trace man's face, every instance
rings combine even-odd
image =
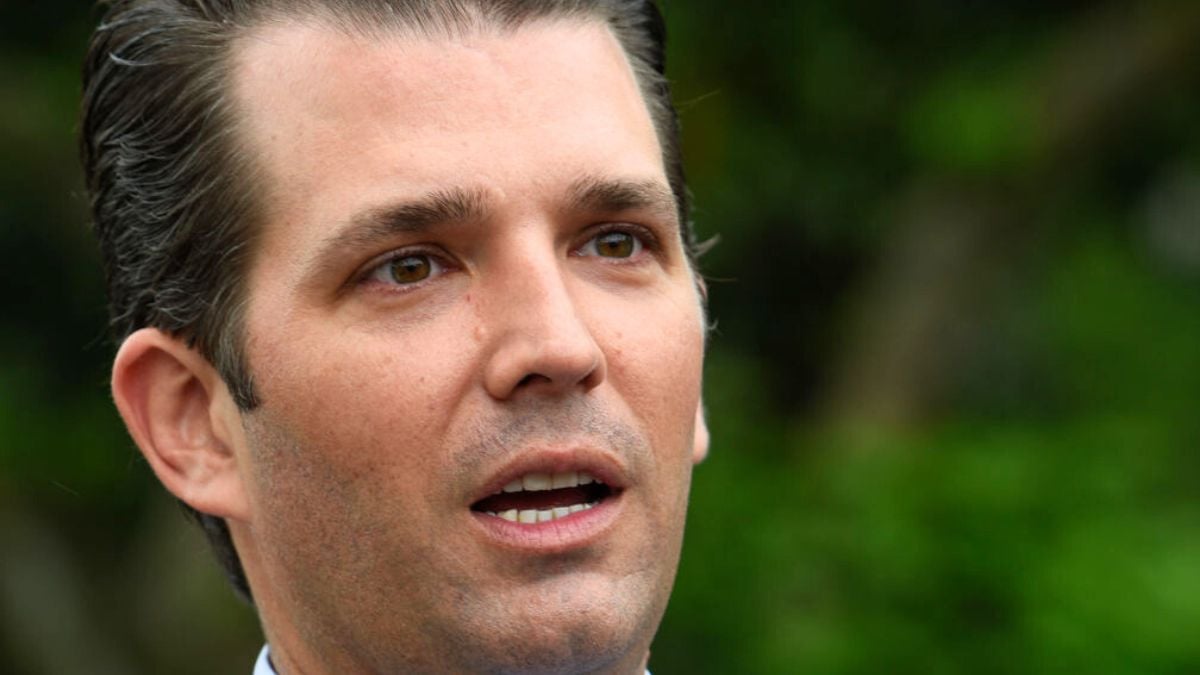
[[[453,40],[353,38],[315,22],[263,28],[237,46],[234,85],[246,150],[258,160],[266,219],[248,280],[247,355],[263,405],[244,417],[238,457],[251,511],[231,524],[280,666],[373,672],[638,668],[665,606],[678,559],[692,464],[704,452],[696,430],[704,324],[694,278],[686,260],[654,129],[619,45],[600,23],[548,22]]]

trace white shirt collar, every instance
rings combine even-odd
[[[260,652],[254,668],[253,675],[277,675],[270,662],[269,657],[269,649],[265,644]]]

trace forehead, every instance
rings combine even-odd
[[[544,189],[556,173],[573,179],[600,166],[622,173],[661,173],[661,158],[655,133],[626,57],[608,28],[598,20],[541,20],[510,30],[484,28],[457,37],[431,37],[402,33],[370,37],[353,35],[317,20],[267,25],[242,38],[234,50],[233,91],[242,136],[259,170],[269,222],[305,215],[333,223],[340,213],[406,192],[423,192],[468,182],[502,193],[521,185]]]

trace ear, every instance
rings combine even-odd
[[[697,406],[693,446],[693,463],[697,464],[703,461],[706,457],[708,453],[710,441],[710,435],[706,421],[706,416],[703,401],[700,401]]]
[[[224,518],[245,519],[249,510],[238,468],[235,445],[241,442],[240,415],[227,388],[210,362],[182,341],[158,330],[146,328],[133,333],[122,344],[115,359],[112,377],[112,391],[116,405],[133,439],[156,475],[169,492],[200,512]]]

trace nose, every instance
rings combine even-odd
[[[490,335],[491,349],[484,370],[484,385],[489,395],[498,400],[506,400],[536,392],[546,395],[561,395],[575,390],[587,392],[599,385],[606,377],[606,360],[572,292],[564,262],[548,257],[538,262],[525,259],[488,295],[488,302],[481,308],[486,326],[485,333]]]

